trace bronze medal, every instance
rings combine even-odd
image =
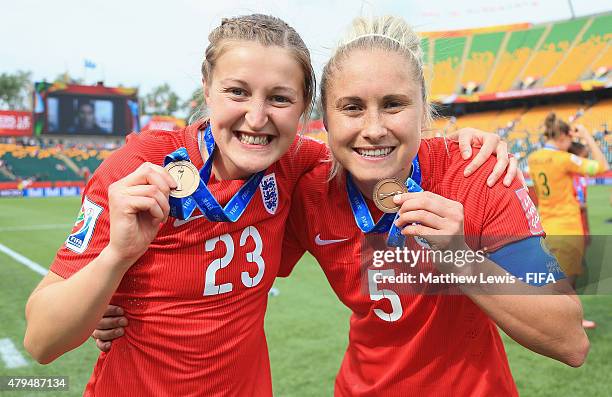
[[[393,197],[398,194],[406,193],[408,191],[405,185],[399,180],[395,178],[387,178],[378,182],[374,188],[373,199],[376,206],[382,211],[386,213],[394,213],[398,211],[400,207],[393,202]]]
[[[177,187],[171,190],[170,195],[171,197],[180,198],[188,197],[196,191],[200,180],[199,172],[195,166],[189,161],[176,161],[168,164],[164,167],[170,174],[177,183]]]

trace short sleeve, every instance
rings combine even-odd
[[[108,244],[109,240],[110,222],[108,204],[108,189],[111,184],[132,172],[141,164],[146,161],[140,154],[139,139],[133,139],[116,151],[99,166],[86,186],[82,194],[81,206],[72,230],[61,247],[57,252],[54,260],[51,265],[50,270],[64,278],[68,278],[82,268],[95,259]]]
[[[541,219],[536,207],[529,195],[527,189],[515,180],[509,188],[505,187],[499,182],[491,188],[485,187],[487,196],[481,231],[481,246],[488,251],[494,251],[511,242],[517,241],[534,236],[544,236],[544,230],[541,223]]]
[[[292,203],[283,239],[282,253],[280,266],[278,274],[279,277],[285,277],[289,276],[296,264],[307,250],[307,225],[306,221],[307,217],[305,213],[306,209],[304,205],[302,192],[306,187],[306,177],[303,176],[298,182],[296,189],[292,197]]]
[[[293,177],[297,179],[314,168],[324,160],[328,159],[329,155],[328,148],[325,143],[313,138],[306,136],[298,136],[290,148],[288,157],[292,171]]]
[[[601,168],[599,163],[595,160],[585,159],[570,153],[566,153],[566,155],[564,163],[566,167],[566,171],[570,173],[593,176],[601,172]]]

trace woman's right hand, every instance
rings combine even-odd
[[[587,141],[590,139],[588,138],[592,139],[592,137],[589,132],[584,126],[579,124],[580,125],[575,125],[571,130],[570,134],[572,137],[581,139]]]
[[[176,183],[170,174],[163,168],[157,165],[145,162],[130,174],[109,186],[110,241],[107,247],[117,261],[127,268],[142,256],[158,233],[160,224],[166,221],[169,214],[169,196],[170,190],[176,187]]]

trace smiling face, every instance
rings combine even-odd
[[[204,82],[204,91],[206,103],[210,111],[210,122],[219,153],[215,155],[214,168],[219,177],[226,179],[241,179],[263,170],[278,160],[288,150],[296,135],[300,117],[305,108],[304,91],[304,74],[300,65],[287,49],[276,46],[263,46],[255,42],[228,42],[216,63],[209,82]]]
[[[339,68],[331,74],[325,102],[326,123],[330,147],[335,159],[349,172],[362,190],[370,190],[380,179],[394,177],[404,180],[409,175],[411,162],[417,153],[420,142],[420,133],[425,113],[420,84],[414,79],[413,66],[403,55],[375,48],[374,50],[354,50],[339,64]]]

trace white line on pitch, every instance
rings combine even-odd
[[[28,366],[28,363],[13,343],[10,338],[4,338],[0,340],[0,358],[4,363],[5,367],[10,369]]]
[[[40,230],[63,229],[72,226],[71,224],[48,224],[44,225],[28,225],[22,226],[4,227],[0,227],[0,232],[6,232],[25,231]]]
[[[43,276],[44,276],[48,273],[48,269],[45,268],[22,255],[1,244],[0,245],[0,252],[3,252],[15,260],[20,263]]]

